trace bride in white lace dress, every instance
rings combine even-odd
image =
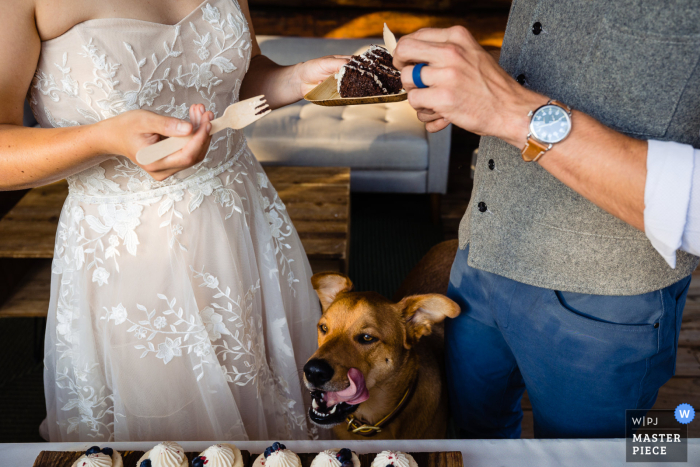
[[[0,8],[4,50],[0,52],[3,150],[0,160],[0,188],[15,189],[40,185],[67,177],[71,189],[60,218],[56,239],[45,351],[46,432],[51,441],[302,439],[310,436],[299,370],[314,350],[320,309],[310,283],[310,268],[301,244],[282,202],[246,143],[242,131],[226,131],[207,138],[208,122],[237,100],[264,93],[273,108],[296,101],[314,85],[338,69],[345,59],[328,57],[284,68],[259,55],[245,1],[227,0],[163,0],[144,2],[134,0],[45,2],[34,0],[11,0]],[[195,136],[184,150],[144,168],[134,163],[136,150],[161,138],[191,133]],[[43,129],[21,128],[21,101],[28,89],[31,108]]]

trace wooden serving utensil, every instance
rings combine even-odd
[[[266,102],[264,94],[256,97],[244,100],[231,105],[226,109],[222,117],[216,119],[211,121],[211,130],[208,134],[213,135],[218,132],[227,128],[237,129],[241,129],[269,114],[271,110]],[[181,149],[192,139],[191,135],[183,137],[171,137],[145,147],[138,151],[136,157],[138,164],[147,165],[157,161]]]
[[[385,43],[385,47],[389,53],[393,56],[397,43],[395,36],[388,27],[386,23],[384,23],[383,30],[383,38]]]

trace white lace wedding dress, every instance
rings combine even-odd
[[[310,269],[301,243],[282,202],[248,147],[242,132],[229,130],[215,135],[205,160],[159,183],[125,157],[116,157],[68,178],[70,192],[63,209],[56,238],[45,354],[46,427],[51,441],[304,439],[309,436],[300,369],[316,347],[315,324],[321,312],[310,282]],[[129,19],[98,19],[80,23],[58,38],[44,42],[30,97],[32,108],[42,127],[61,127],[95,123],[132,109],[142,109],[186,119],[190,105],[201,102],[216,115],[238,100],[239,88],[251,58],[249,25],[235,0],[208,0],[174,26]]]

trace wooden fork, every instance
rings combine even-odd
[[[389,54],[393,56],[394,51],[396,47],[397,43],[396,39],[394,35],[388,27],[386,23],[384,23],[383,32],[383,37],[385,44],[386,49],[388,50]]]
[[[212,128],[209,134],[213,135],[218,132],[227,128],[237,129],[241,129],[269,114],[271,110],[267,104],[264,95],[262,95],[230,105],[225,111],[222,117],[216,119],[211,121]],[[171,137],[151,145],[145,147],[138,151],[136,157],[138,164],[147,165],[157,161],[181,149],[192,139],[192,135],[182,137]]]

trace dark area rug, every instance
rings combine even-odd
[[[411,269],[428,251],[434,245],[442,241],[443,235],[441,227],[431,222],[430,201],[427,195],[373,194],[354,194],[351,203],[351,242],[349,275],[358,291],[375,291],[388,298],[392,296]]]
[[[33,318],[10,318],[0,320],[0,442],[38,442],[43,441],[39,435],[38,428],[46,414],[45,410],[43,380],[43,363],[34,360],[34,347],[35,323]]]

